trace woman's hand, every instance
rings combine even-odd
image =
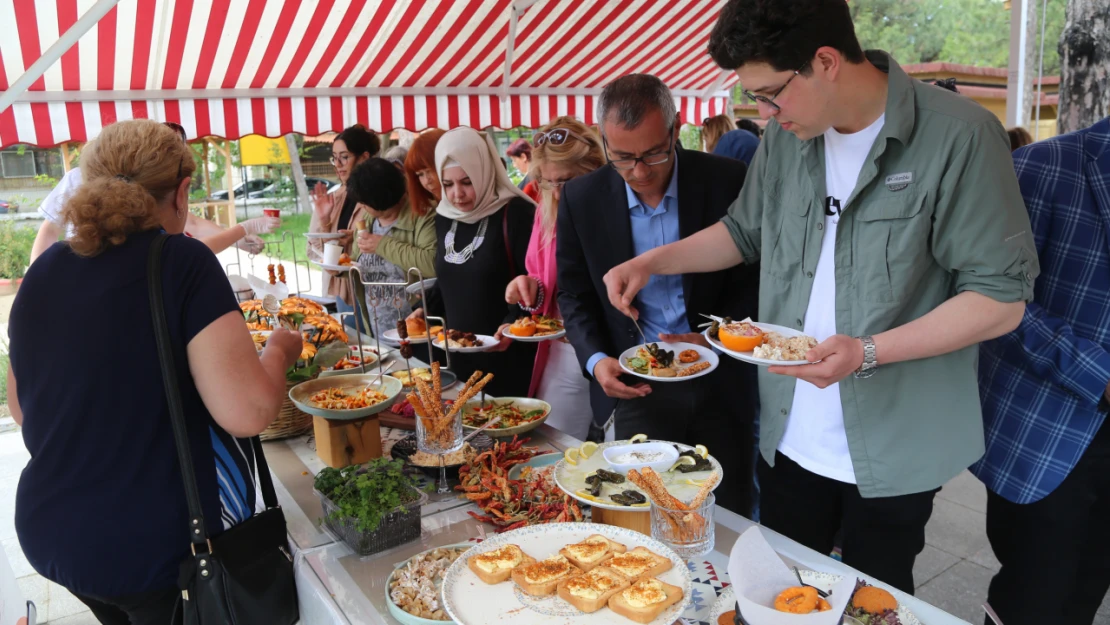
[[[286,328],[280,328],[272,331],[267,341],[266,350],[276,350],[281,356],[286,369],[293,365],[303,350],[303,341],[300,333]]]
[[[505,352],[513,341],[505,335],[505,331],[512,325],[507,323],[501,325],[496,332],[493,338],[498,341],[497,345],[486,351],[492,352]]]
[[[383,235],[373,234],[368,231],[361,231],[356,241],[359,249],[362,253],[371,254],[375,254],[378,246],[383,238]]]
[[[350,249],[351,241],[352,243],[354,231],[349,229],[340,229],[336,231],[343,236],[336,242],[345,250]]]
[[[506,289],[505,299],[508,304],[522,304],[526,307],[530,308],[534,307],[538,291],[538,281],[530,276],[522,275],[513,279],[508,285]]]
[[[418,308],[413,311],[406,319],[408,320],[423,319],[424,317],[424,312],[422,308]]]
[[[311,197],[313,208],[321,222],[325,224],[330,224],[334,216],[335,208],[335,204],[334,197],[328,193],[326,185],[322,182],[318,182],[315,186],[312,191]]]

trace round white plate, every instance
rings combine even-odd
[[[557,340],[563,338],[566,334],[565,328],[555,333],[539,336],[533,336],[523,337],[512,334],[511,329],[507,329],[502,335],[516,341],[528,343],[536,343],[553,340]]]
[[[399,345],[401,340],[395,327],[382,333],[381,337],[383,341],[388,341],[395,345]],[[412,344],[423,344],[428,342],[427,336],[417,338],[412,338],[406,339]]]
[[[662,543],[634,530],[592,523],[560,523],[530,526],[492,536],[474,547],[450,566],[445,575],[442,593],[443,605],[453,620],[460,625],[505,625],[514,621],[531,625],[565,625],[569,623],[596,625],[628,625],[632,622],[605,607],[591,614],[583,613],[556,595],[540,598],[527,595],[520,591],[511,580],[490,586],[481,581],[467,566],[467,558],[496,549],[507,544],[517,544],[524,553],[539,560],[555,555],[565,545],[579,542],[594,534],[601,534],[632,549],[640,545],[672,561],[673,567],[657,578],[682,589],[684,598],[657,616],[649,625],[672,625],[692,602],[692,577],[684,561],[672,550]]]
[[[341,238],[345,235],[343,233],[317,232],[308,232],[303,234],[304,237],[309,239],[336,240]]]
[[[571,465],[564,459],[559,459],[554,472],[554,478],[557,485],[570,496],[583,504],[608,510],[623,511],[650,511],[649,503],[636,506],[625,506],[614,503],[603,503],[578,495],[576,491],[587,488],[585,478],[599,469],[615,471],[605,459],[602,452],[609,447],[629,444],[628,439],[604,443],[587,459],[580,459],[577,465]],[[721,477],[714,489],[718,488],[723,480],[727,479],[717,459],[710,453],[711,470],[686,473],[678,471],[659,473],[669,492],[681,501],[691,501],[701,487],[687,483],[687,479],[698,481],[706,479],[713,469],[718,471]],[[624,483],[615,485],[607,483],[602,486],[601,496],[606,499],[609,495],[628,490],[643,491],[626,478]],[[684,444],[676,444],[683,451],[693,448]]]
[[[799,570],[804,582],[826,591],[832,589],[835,584],[841,581],[842,576],[834,574],[805,570]],[[710,612],[709,622],[715,624],[720,616],[724,613],[735,609],[736,600],[733,586],[730,585],[719,595]],[[921,625],[920,621],[901,601],[897,610],[898,617],[903,625]]]
[[[349,272],[350,269],[355,268],[359,266],[356,262],[349,265],[336,265],[315,261],[311,261],[322,269],[330,271],[344,273]]]
[[[498,345],[498,341],[492,336],[479,334],[475,334],[476,338],[482,342],[482,346],[470,347],[451,347],[451,351],[455,353],[475,353],[488,351]],[[438,349],[445,349],[444,344],[437,340],[431,344]]]
[[[676,363],[680,369],[707,361],[712,365],[707,369],[692,375],[684,377],[663,378],[640,373],[633,370],[626,364],[627,359],[634,357],[641,345],[634,346],[621,354],[618,359],[621,367],[626,373],[655,382],[683,382],[699,378],[709,374],[719,366],[719,357],[713,350],[695,344],[682,342],[672,343],[656,342],[660,349],[674,351]],[[691,363],[685,363],[677,362],[679,353],[690,349],[697,351],[700,357],[698,361]]]
[[[709,336],[707,328],[703,333],[707,340],[719,351],[741,361],[762,366],[795,366],[811,364],[807,361],[780,361],[754,357],[752,351],[740,352],[726,349],[720,341]],[[788,338],[798,336],[803,336],[805,332],[782,326],[766,323],[750,322],[765,332],[776,332]]]

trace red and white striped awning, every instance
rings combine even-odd
[[[704,117],[729,112],[727,90],[736,77],[717,68],[706,52],[706,41],[724,0],[120,0],[0,115],[0,147],[21,143],[43,146],[90,139],[114,120],[145,118],[182,123],[191,138],[211,135],[234,139],[251,133],[273,137],[289,133],[316,135],[360,123],[381,132],[397,128],[420,130],[430,127],[539,127],[557,115],[571,114],[592,125],[596,96],[607,82],[632,71],[656,74],[672,88],[684,123],[700,124]],[[4,91],[94,4],[95,0],[0,0],[0,91]]]

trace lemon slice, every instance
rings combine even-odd
[[[579,449],[579,454],[582,459],[588,459],[598,448],[597,443],[592,441],[588,441],[583,443]]]
[[[678,459],[667,471],[674,471],[677,467],[685,465],[696,465],[696,460],[689,456],[680,456]]]
[[[577,496],[587,500],[595,502],[602,503],[602,500],[599,498],[594,496],[582,488],[576,491]]]
[[[694,486],[700,487],[704,485],[706,480],[696,480],[687,478],[685,481],[686,484]]]
[[[637,434],[630,438],[629,441],[631,443],[638,443],[646,441],[648,438],[646,434]]]
[[[572,465],[577,465],[580,458],[580,453],[578,448],[567,448],[564,453],[564,458],[566,462]]]
[[[704,459],[708,459],[709,454],[707,448],[703,445],[699,444],[694,447],[696,453]]]

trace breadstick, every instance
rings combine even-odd
[[[426,413],[423,404],[418,396],[414,393],[411,392],[406,395],[406,399],[408,402],[414,409],[419,417],[423,417]]]
[[[448,418],[452,417],[459,412],[465,403],[471,399],[493,379],[493,374],[487,374],[482,379],[472,386],[464,391],[462,395],[457,398],[448,415]]]
[[[689,509],[696,509],[701,507],[712,490],[714,486],[718,483],[720,476],[718,472],[713,471],[706,479],[689,505]]]
[[[442,397],[442,384],[439,361],[433,361],[431,364],[431,372],[434,391],[437,397]]]
[[[459,397],[467,391],[467,390],[481,379],[483,372],[476,369],[472,374],[459,392]]]
[[[427,410],[426,415],[434,419],[441,416],[441,410],[440,406],[427,382],[416,376],[415,381],[417,389],[421,396]]]

